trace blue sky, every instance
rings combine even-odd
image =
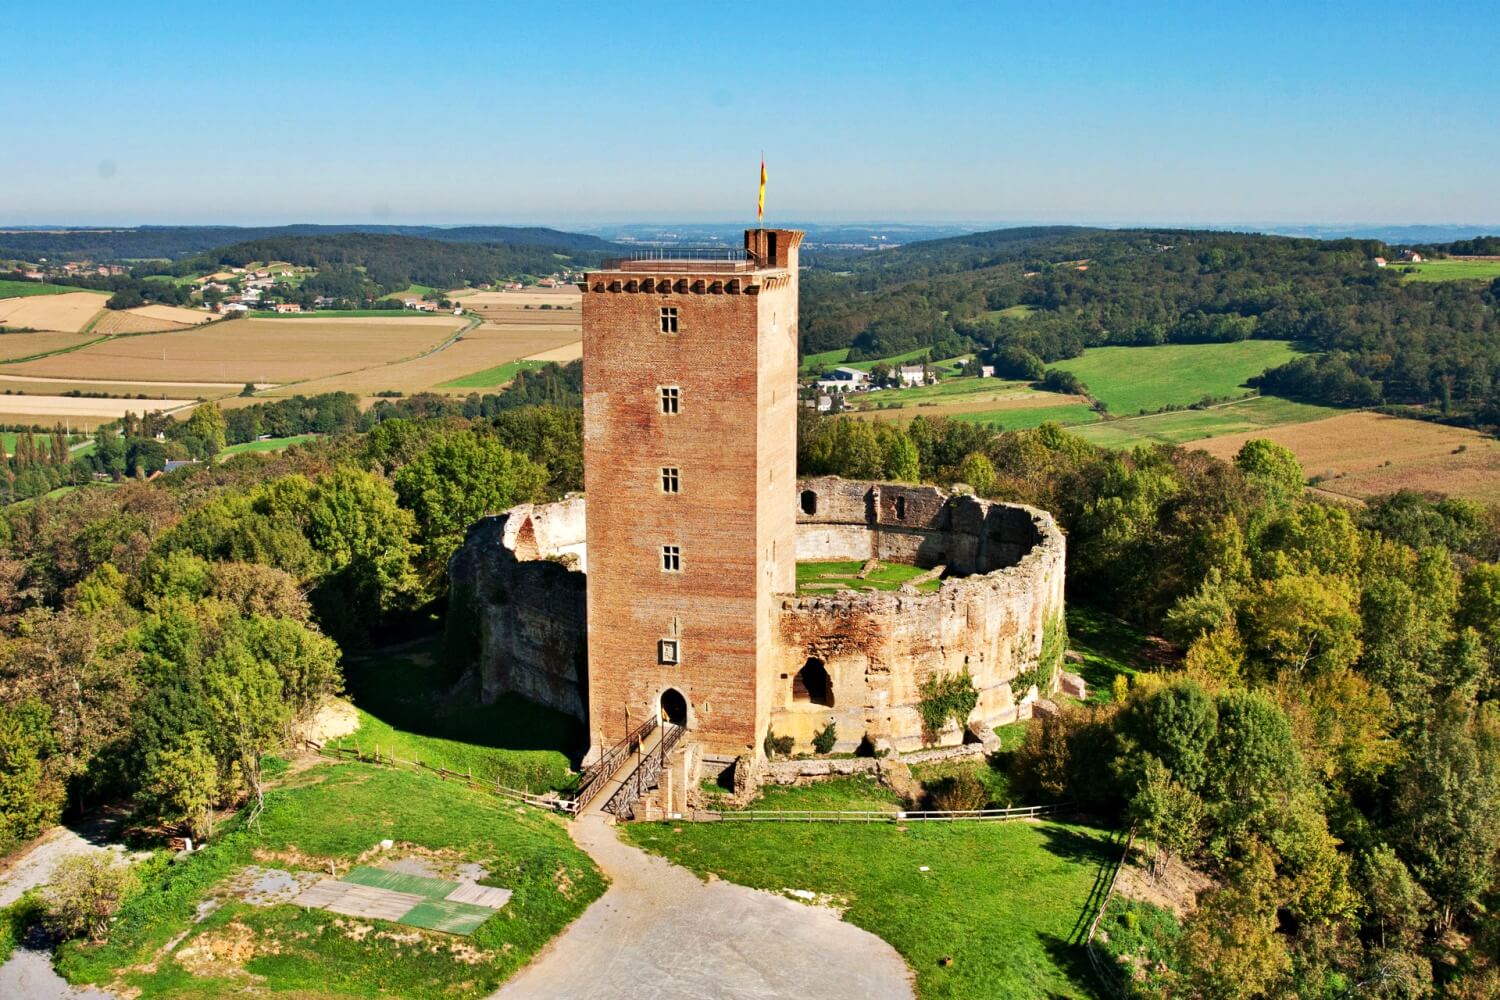
[[[992,3],[840,2],[595,5],[367,2],[218,4],[10,3],[0,20],[0,88],[7,96],[8,146],[0,156],[0,223],[526,222],[569,226],[612,221],[749,219],[761,148],[769,164],[768,217],[816,220],[1405,223],[1500,222],[1500,73],[1494,16],[1475,3]]]

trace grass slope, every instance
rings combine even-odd
[[[72,942],[59,953],[58,967],[71,981],[104,984],[117,979],[146,997],[220,997],[245,991],[249,976],[262,977],[259,990],[301,997],[482,997],[491,992],[603,892],[605,882],[590,860],[570,841],[559,818],[423,775],[356,764],[320,766],[295,778],[296,785],[272,791],[257,829],[236,828],[180,864],[168,864],[164,856],[143,865],[143,890],[125,904],[106,944],[95,946]],[[477,862],[490,872],[485,881],[515,890],[507,906],[466,938],[426,933],[376,920],[357,920],[288,904],[257,908],[231,899],[200,922],[193,922],[199,903],[244,865],[261,862],[274,866],[291,856],[299,867],[319,869],[334,860],[347,867],[384,837]],[[247,940],[253,947],[193,973],[177,961],[185,949]],[[478,960],[470,965],[457,949],[478,948]],[[159,954],[175,936],[188,934],[169,954]]]
[[[1157,410],[1169,405],[1191,405],[1207,396],[1226,397],[1247,394],[1250,390],[1244,384],[1247,378],[1292,359],[1298,353],[1288,341],[1249,340],[1223,344],[1175,344],[1145,347],[1133,346],[1091,348],[1078,358],[1057,362],[1054,366],[1074,373],[1088,386],[1090,394],[1106,403],[1111,413],[1121,416]]]
[[[1500,277],[1500,260],[1467,260],[1439,259],[1412,265],[1404,264],[1394,264],[1405,276],[1407,281],[1493,280]]]
[[[0,283],[0,298],[31,297],[29,296],[64,294],[85,291],[92,291],[106,298],[110,293],[96,290],[25,280],[2,279]]]
[[[522,359],[509,362],[469,374],[440,384],[439,388],[490,388],[502,386],[511,382],[522,369],[541,368],[549,362]]]
[[[1143,444],[1180,444],[1201,439],[1323,419],[1345,411],[1334,408],[1295,402],[1275,397],[1256,397],[1247,400],[1200,410],[1183,410],[1111,420],[1076,429],[1074,433],[1093,444],[1110,448],[1131,448]]]
[[[453,690],[439,662],[437,639],[429,639],[401,648],[347,660],[346,681],[360,715],[360,729],[342,744],[439,765],[458,771],[471,771],[477,780],[498,781],[511,786],[536,791],[568,788],[576,777],[570,769],[570,755],[581,750],[584,735],[579,721],[510,693],[490,705],[481,704],[477,690]]]
[[[1049,422],[1067,425],[1085,424],[1099,420],[1099,415],[1086,404],[1066,404],[1062,405],[1004,409],[991,411],[952,413],[942,414],[958,421],[978,424],[999,430],[1018,430],[1031,429]],[[914,411],[913,417],[923,411]]]
[[[1102,862],[1108,857],[1106,834],[1093,828],[1057,823],[978,823],[889,825],[823,824],[629,824],[623,836],[696,872],[767,890],[805,889],[832,895],[848,906],[844,918],[891,943],[915,972],[918,995],[924,998],[1057,998],[1093,996],[1086,956],[1070,942]],[[818,786],[823,799],[837,798],[833,783]]]
[[[315,440],[321,435],[314,433],[246,442],[229,446],[222,450],[217,457],[223,459],[233,455],[251,452],[271,452],[284,450],[290,446]]]

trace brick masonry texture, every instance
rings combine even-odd
[[[807,749],[813,733],[832,718],[839,730],[838,750],[852,750],[866,733],[909,752],[922,744],[918,689],[927,676],[969,670],[981,698],[972,719],[991,726],[1029,714],[1011,691],[1010,680],[1037,665],[1045,625],[1062,614],[1066,540],[1049,514],[1033,508],[946,494],[937,488],[824,478],[799,482],[794,503],[796,558],[858,560],[874,557],[951,568],[937,592],[851,592],[795,597],[792,584],[775,596],[774,640],[765,652],[773,668],[765,723]],[[584,500],[576,497],[556,504],[521,507],[478,523],[449,567],[455,602],[477,601],[474,615],[454,614],[450,621],[474,621],[481,635],[480,672],[486,698],[510,689],[583,718],[591,681],[584,650],[597,633],[585,629],[585,568],[591,573]],[[811,656],[821,659],[831,679],[832,706],[793,702],[791,678]],[[815,513],[802,513],[802,492],[813,493]],[[959,743],[963,731],[954,726],[939,742]]]

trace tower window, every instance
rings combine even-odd
[[[895,497],[895,515],[898,520],[905,520],[906,516],[906,498],[902,496]]]
[[[832,687],[829,675],[823,661],[814,657],[808,659],[800,670],[792,678],[791,690],[793,703],[807,703],[829,707],[833,707]]]
[[[678,640],[671,638],[664,638],[659,640],[658,648],[659,664],[664,665],[675,665],[679,664],[680,649]]]
[[[676,467],[661,467],[661,485],[663,493],[672,494],[680,493],[680,470]]]
[[[678,307],[662,307],[660,310],[660,328],[662,333],[666,333],[673,334],[678,333]]]
[[[663,545],[661,551],[662,571],[672,573],[681,572],[681,559],[680,546],[674,545]]]
[[[800,507],[803,514],[811,516],[817,514],[817,496],[815,492],[811,490],[803,490],[800,496]]]
[[[669,415],[679,414],[680,394],[680,388],[676,386],[664,386],[659,389],[661,413]]]

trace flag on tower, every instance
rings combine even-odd
[[[762,156],[760,171],[760,175],[758,205],[757,218],[758,223],[763,221],[764,213],[765,190],[766,186],[767,175],[764,157]]]

